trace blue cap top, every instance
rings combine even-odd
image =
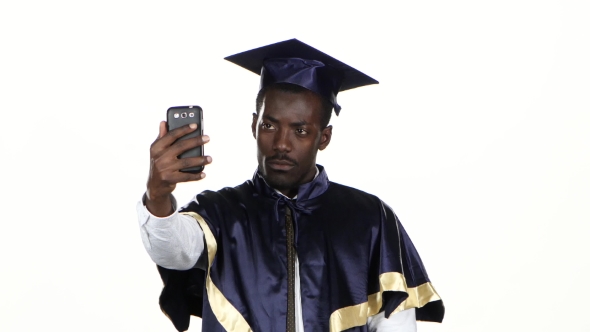
[[[286,41],[265,46],[226,57],[225,59],[253,72],[261,76],[260,90],[274,83],[289,83],[301,86],[322,96],[332,104],[337,116],[342,108],[338,105],[336,97],[338,92],[370,84],[378,84],[378,81],[330,56],[296,39],[291,39]]]

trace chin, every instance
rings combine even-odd
[[[280,190],[291,189],[296,186],[296,181],[294,181],[287,176],[287,174],[272,174],[276,172],[271,171],[269,172],[263,172],[264,178],[268,185],[275,189]]]

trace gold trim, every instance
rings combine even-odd
[[[369,317],[378,313],[382,306],[382,295],[384,291],[398,291],[408,293],[408,298],[404,301],[391,314],[411,308],[420,308],[430,302],[440,300],[440,296],[436,292],[430,282],[422,284],[416,287],[408,288],[403,274],[396,272],[388,272],[380,275],[379,279],[380,285],[380,291],[376,293],[369,295],[366,302],[359,304],[342,308],[333,312],[330,317],[330,332],[338,332],[346,330],[353,327],[365,325]]]
[[[210,276],[210,270],[217,251],[217,244],[215,238],[208,225],[202,217],[196,213],[192,212],[185,212],[181,213],[192,217],[199,223],[204,233],[207,247],[208,259],[208,263],[206,285],[207,293],[210,305],[213,312],[219,322],[227,332],[252,332],[252,330],[244,318],[236,308],[228,301],[220,290],[214,284]]]
[[[427,282],[416,287],[408,288],[409,297],[392,313],[395,313],[406,309],[415,308],[420,308],[431,302],[437,301],[441,299],[431,283]]]

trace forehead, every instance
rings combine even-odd
[[[264,117],[271,117],[278,120],[281,119],[303,121],[310,123],[320,123],[322,112],[322,101],[320,96],[308,90],[300,91],[296,92],[288,91],[273,88],[266,91],[263,105],[261,110]]]

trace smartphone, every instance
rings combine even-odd
[[[202,108],[198,106],[178,106],[174,107],[170,107],[167,111],[167,127],[168,131],[193,123],[197,124],[197,129],[194,131],[178,139],[181,140],[192,138],[203,135],[203,116]],[[202,145],[184,152],[177,157],[180,158],[199,157],[204,155],[204,149]],[[179,171],[191,173],[198,173],[203,171],[204,166],[198,166],[182,169]]]

